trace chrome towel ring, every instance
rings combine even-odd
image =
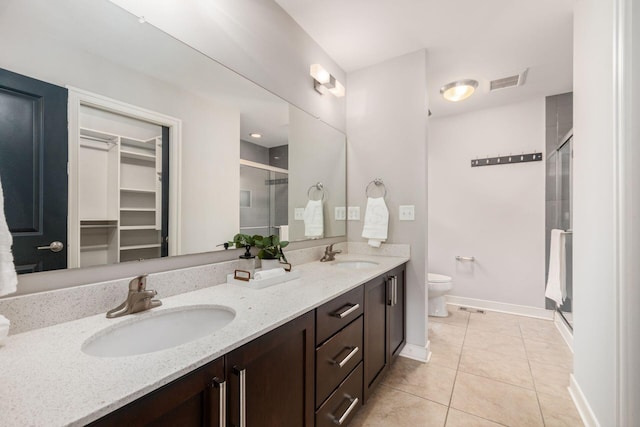
[[[372,197],[371,192],[372,194],[373,190],[377,188],[381,190],[383,193],[381,197],[386,197],[387,191],[386,187],[384,184],[383,180],[381,178],[377,178],[373,180],[367,185],[367,186],[365,190],[365,195],[368,197]]]
[[[326,190],[325,192],[324,187],[321,182],[317,182],[317,183],[309,187],[307,194],[308,199],[311,200],[315,200],[311,198],[311,195],[314,190],[317,191],[321,192],[321,197],[319,200],[323,201],[325,198]]]

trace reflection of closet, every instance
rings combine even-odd
[[[162,255],[162,136],[162,127],[138,120],[83,106],[80,115],[80,135],[78,159],[79,184],[78,205],[80,236],[79,267],[108,264],[141,259],[157,258]]]

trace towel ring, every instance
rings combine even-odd
[[[319,200],[323,201],[325,197],[325,192],[323,184],[319,182],[314,185],[310,186],[307,193],[307,196],[309,200],[313,200],[311,197],[311,193],[314,189],[321,192],[321,197]]]
[[[372,185],[374,185],[373,189],[374,188],[377,188],[381,186],[382,188],[383,193],[382,198],[386,197],[387,191],[386,187],[383,182],[381,178],[377,178],[373,180],[367,185],[367,186],[365,190],[365,195],[370,198],[370,190],[372,190]]]

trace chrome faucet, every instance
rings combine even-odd
[[[129,286],[129,290],[127,298],[122,304],[106,313],[106,318],[114,318],[147,310],[160,306],[163,303],[159,300],[152,299],[157,295],[157,291],[153,290],[146,290],[146,285],[147,275],[142,275],[130,281]]]
[[[323,256],[320,260],[320,262],[326,262],[335,260],[335,255],[340,253],[343,251],[339,250],[333,250],[333,245],[335,244],[331,244],[325,248],[325,252]]]

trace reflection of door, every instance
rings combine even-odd
[[[8,225],[13,237],[13,251],[17,272],[22,273],[66,268],[67,250],[67,89],[0,69],[0,172],[5,198],[5,209]],[[56,252],[49,249],[36,249],[40,247],[47,247],[53,242],[61,242],[64,248]]]

